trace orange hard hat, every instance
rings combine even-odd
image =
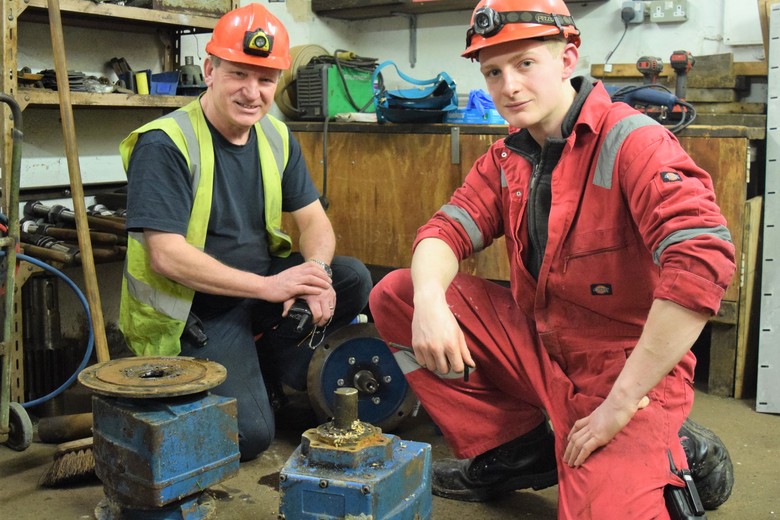
[[[467,32],[466,50],[462,53],[463,57],[477,59],[479,51],[484,48],[512,41],[556,36],[560,36],[579,47],[580,41],[579,32],[569,11],[563,0],[481,0],[474,10],[471,19],[471,25]]]
[[[289,69],[291,62],[288,33],[282,23],[264,7],[258,3],[252,3],[228,12],[217,21],[211,39],[206,46],[206,52],[228,61],[283,70]]]

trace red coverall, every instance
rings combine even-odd
[[[590,414],[606,397],[640,336],[653,299],[665,299],[699,312],[715,313],[734,272],[734,248],[717,204],[709,175],[695,164],[668,130],[655,123],[620,133],[617,123],[628,117],[645,118],[623,103],[612,103],[602,84],[596,84],[583,106],[552,176],[552,205],[549,216],[548,240],[537,281],[528,273],[523,262],[528,237],[527,193],[532,173],[531,163],[499,139],[476,163],[452,199],[419,230],[415,243],[431,236],[445,241],[462,260],[504,235],[510,264],[510,289],[466,274],[458,274],[448,289],[447,300],[464,333],[476,366],[467,382],[451,374],[443,376],[419,368],[410,352],[396,349],[396,357],[414,391],[459,458],[470,458],[525,434],[549,416],[556,438],[556,454],[560,462],[573,422]],[[682,484],[670,471],[667,450],[671,450],[677,468],[688,467],[677,433],[692,406],[695,357],[691,352],[648,394],[650,401],[615,438],[575,469],[559,462],[559,519],[668,518],[662,495],[666,483]],[[409,270],[397,270],[384,277],[371,294],[370,305],[378,330],[387,343],[410,347],[413,291]]]

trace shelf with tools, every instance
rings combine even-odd
[[[182,106],[193,98],[188,96],[144,95],[117,93],[107,93],[71,92],[71,102],[75,106],[110,107],[166,108],[177,108]],[[58,93],[52,90],[35,88],[20,88],[17,92],[16,99],[23,108],[32,105],[36,106],[59,105]]]
[[[107,74],[115,55],[126,57],[141,70],[129,69],[130,73],[145,71],[175,71],[180,68],[181,37],[211,32],[222,14],[238,6],[238,0],[221,0],[202,2],[171,0],[152,0],[147,7],[132,7],[111,1],[75,0],[8,0],[0,3],[0,27],[4,40],[0,58],[0,91],[14,98],[25,115],[18,120],[22,138],[22,191],[49,186],[54,190],[61,186],[64,197],[72,199],[75,214],[86,195],[82,183],[95,190],[116,178],[125,178],[120,160],[107,158],[100,147],[109,141],[113,149],[129,131],[146,121],[189,102],[193,96],[134,94],[108,78],[99,78],[115,88],[113,92],[89,92],[71,78],[50,83],[28,79],[54,68],[66,78],[75,70],[79,78]],[[93,311],[96,351],[100,345],[105,349],[105,334],[98,334],[94,315],[102,315],[102,307],[90,285],[98,278],[88,264],[110,262],[123,256],[122,244],[106,247],[93,236],[102,231],[93,221],[87,226],[77,225],[78,234],[89,228],[86,246],[60,255],[47,245],[37,256],[33,250],[37,245],[22,241],[24,254],[59,267],[82,264],[88,297]],[[35,269],[26,261],[17,272],[14,295],[12,336],[7,339],[12,366],[23,367],[22,289]],[[8,108],[1,107],[0,114],[2,136],[2,191],[0,195],[0,208],[7,216],[12,185],[13,155],[15,123]],[[11,375],[11,400],[23,400],[25,388],[23,371],[14,369]],[[118,241],[123,238],[123,224],[118,223],[112,233]],[[80,151],[75,144],[76,127],[85,140]],[[64,228],[60,223],[47,223],[37,227]],[[56,207],[55,199],[47,200],[47,206]],[[69,88],[66,96],[59,87],[64,84]],[[74,243],[63,239],[61,248]],[[154,75],[150,75],[149,87],[153,87]],[[71,235],[76,230],[63,230]],[[79,115],[74,119],[71,109]]]

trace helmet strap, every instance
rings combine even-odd
[[[497,11],[489,7],[483,7],[474,12],[474,23],[467,31],[467,47],[471,45],[471,40],[475,34],[488,38],[496,34],[507,24],[513,23],[534,24],[555,26],[561,35],[564,35],[564,26],[570,26],[577,30],[573,17],[554,13],[547,13],[535,11]]]

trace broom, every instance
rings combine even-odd
[[[93,454],[93,438],[90,437],[60,444],[55,452],[54,461],[38,482],[40,486],[51,488],[76,484],[91,480],[96,479],[95,468],[95,462]]]
[[[84,198],[84,193],[79,164],[74,120],[71,102],[64,41],[64,37],[59,0],[48,0],[48,9],[63,131],[73,205],[83,272],[89,306],[96,353],[98,362],[105,362],[109,360],[109,353],[103,318]],[[93,439],[89,437],[60,445],[54,455],[54,462],[42,479],[41,486],[45,482],[50,488],[59,484],[76,482],[94,475],[95,463],[92,451]]]

